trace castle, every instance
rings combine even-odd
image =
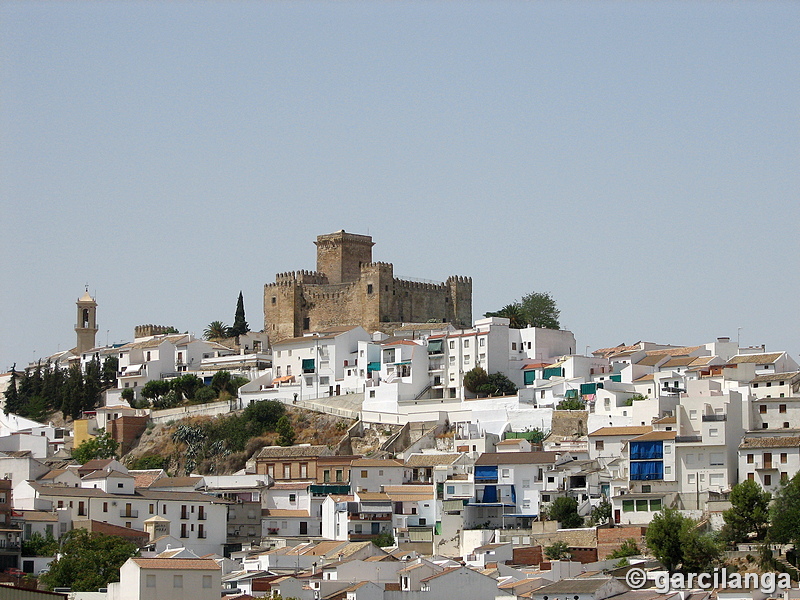
[[[264,285],[264,329],[273,341],[300,336],[305,333],[339,326],[360,325],[368,331],[380,330],[389,331],[405,323],[448,322],[459,328],[472,326],[472,281],[470,277],[452,276],[443,283],[425,283],[394,278],[392,263],[372,262],[372,238],[366,235],[352,234],[341,231],[317,237],[317,271],[296,271],[276,274],[275,282]]]

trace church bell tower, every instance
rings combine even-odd
[[[77,335],[77,353],[81,354],[95,347],[96,334],[98,330],[96,319],[97,302],[89,295],[87,286],[85,293],[77,302],[77,321],[75,326],[75,330]]]

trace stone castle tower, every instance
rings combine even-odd
[[[389,331],[403,323],[448,322],[458,327],[469,327],[472,323],[472,281],[469,277],[451,276],[443,283],[410,281],[394,278],[392,263],[372,262],[372,247],[374,243],[370,236],[348,233],[343,230],[317,237],[317,271],[296,271],[277,274],[275,282],[265,285],[264,300],[265,330],[276,341],[331,327],[353,325],[360,325],[369,331],[380,330]]]
[[[89,295],[87,287],[83,296],[76,301],[77,309],[77,318],[75,328],[77,336],[77,354],[81,354],[95,347],[96,334],[98,330],[96,319],[97,302]]]

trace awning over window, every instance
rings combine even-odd
[[[438,354],[443,352],[443,340],[433,340],[428,342],[428,354]]]
[[[367,374],[371,373],[375,371],[380,371],[381,367],[381,363],[379,362],[369,362],[367,366]]]
[[[491,466],[476,466],[474,473],[474,482],[489,481],[496,481],[498,476],[498,468],[495,464]]]
[[[442,503],[442,510],[446,512],[461,511],[465,505],[467,501],[462,499],[458,500],[444,500]]]
[[[294,383],[295,381],[295,376],[293,375],[286,375],[288,376],[278,377],[273,379],[273,385],[283,383]]]
[[[311,358],[309,359],[302,359],[302,369],[304,373],[314,372],[315,368],[315,359]]]

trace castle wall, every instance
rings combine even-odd
[[[472,323],[472,278],[452,276],[444,283],[425,283],[394,278],[392,263],[370,262],[372,241],[370,237],[338,232],[325,236],[318,236],[316,244],[318,249],[317,271],[296,271],[278,274],[275,283],[265,285],[264,298],[265,330],[274,341],[301,336],[304,332],[315,331],[337,326],[360,325],[370,332],[380,329],[390,323],[419,322],[451,322],[457,327],[469,327]]]

